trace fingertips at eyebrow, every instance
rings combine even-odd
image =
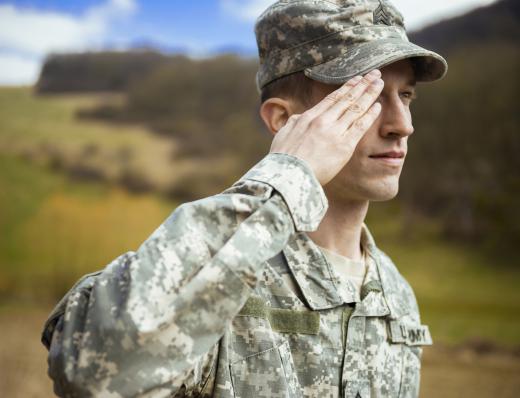
[[[319,115],[341,100],[344,95],[349,95],[348,101],[351,101],[360,95],[361,91],[365,89],[366,85],[357,89],[357,87],[360,83],[365,81],[369,82],[375,79],[381,74],[379,70],[375,69],[363,76],[361,75],[356,75],[341,86],[327,95],[313,107],[305,112],[306,116],[305,119],[309,119]],[[356,89],[355,93],[351,91]]]
[[[356,84],[360,81],[362,80],[363,76],[359,75],[358,75],[354,77],[349,80],[348,80],[346,84],[352,84],[350,85]]]

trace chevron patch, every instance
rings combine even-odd
[[[377,8],[374,10],[373,15],[373,23],[376,24],[382,24],[390,26],[392,25],[392,18],[390,14],[390,10],[388,8],[386,2],[384,5],[382,0],[379,0],[379,4]]]

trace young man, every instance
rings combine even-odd
[[[261,62],[256,81],[264,99],[259,113],[274,137],[270,153],[224,193],[180,206],[137,250],[118,257],[102,271],[85,277],[61,300],[46,325],[42,339],[49,349],[49,369],[57,395],[115,397],[148,396],[283,397],[417,397],[419,387],[421,346],[432,343],[427,326],[421,325],[414,293],[387,256],[379,250],[363,222],[370,202],[394,198],[410,135],[413,131],[409,107],[416,81],[430,81],[443,77],[447,67],[443,57],[407,42],[401,15],[386,1],[347,0],[337,1],[288,0],[275,3],[259,17],[256,27]]]

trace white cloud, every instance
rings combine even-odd
[[[462,14],[472,9],[479,7],[488,5],[496,1],[494,0],[436,0],[433,2],[429,2],[413,0],[391,0],[394,5],[400,10],[404,17],[407,30],[412,30],[420,28],[443,19],[452,17],[456,15]]]
[[[19,85],[24,85],[33,83],[38,77],[40,69],[40,59],[29,58],[15,54],[4,54],[0,53],[0,84]]]
[[[273,0],[220,0],[220,5],[224,11],[243,21],[248,22],[254,21],[266,8],[274,2]]]
[[[433,2],[429,1],[407,0],[390,0],[401,12],[404,15],[407,29],[415,29],[444,18],[463,13],[473,8],[488,5],[497,0],[436,0]],[[272,0],[220,0],[220,6],[224,11],[240,20],[247,22],[252,22],[270,5],[275,2]]]
[[[107,37],[112,23],[118,19],[127,18],[136,11],[137,6],[134,0],[108,0],[104,3],[90,8],[81,16],[74,16],[63,13],[43,11],[26,8],[20,8],[11,4],[0,5],[0,84],[29,84],[35,81],[34,69],[38,69],[44,56],[50,52],[79,51],[94,48],[103,44]],[[21,66],[17,70],[16,65]]]

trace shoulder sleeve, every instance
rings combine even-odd
[[[234,185],[220,194],[183,205],[176,209],[136,251],[123,254],[98,273],[89,275],[72,288],[60,302],[45,325],[42,340],[49,350],[49,375],[54,381],[55,392],[61,396],[109,395],[115,397],[148,394],[167,396],[183,391],[196,392],[204,382],[212,362],[216,361],[216,346],[233,318],[239,311],[255,286],[265,261],[280,252],[295,231],[316,229],[326,210],[327,201],[320,185],[308,167],[299,159],[285,154],[269,154]]]

